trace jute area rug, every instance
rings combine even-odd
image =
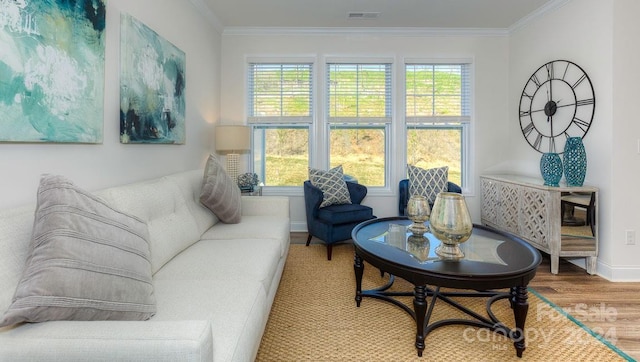
[[[522,359],[517,358],[511,341],[501,335],[482,329],[460,325],[445,326],[432,331],[425,340],[426,347],[422,358],[418,358],[414,344],[416,329],[414,320],[405,312],[392,304],[372,298],[364,298],[358,309],[355,302],[355,278],[353,268],[353,246],[349,244],[334,245],[332,261],[326,261],[326,248],[322,245],[303,246],[292,243],[284,271],[257,357],[256,361],[507,361],[621,361],[628,360],[622,352],[616,352],[608,342],[596,338],[594,333],[582,327],[532,292],[529,293],[529,310],[525,332],[527,346]],[[369,264],[365,264],[365,275],[363,279],[363,290],[383,285],[388,280]],[[463,316],[458,311],[442,301],[437,301],[431,321]],[[512,311],[506,299],[494,303],[493,311],[507,326],[514,326]],[[465,305],[485,315],[485,298],[464,298]],[[413,290],[410,284],[398,278],[392,288],[396,290]],[[403,297],[406,303],[411,303],[412,297]]]

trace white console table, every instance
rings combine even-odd
[[[598,188],[589,186],[575,187],[568,187],[562,184],[558,187],[545,186],[542,179],[512,175],[481,175],[482,203],[481,220],[483,224],[515,235],[523,239],[538,249],[549,254],[551,258],[551,274],[558,274],[559,257],[585,257],[588,274],[595,274],[598,251],[598,210],[597,206],[598,198]],[[595,216],[593,233],[588,234],[575,232],[569,227],[562,228],[561,197],[562,193],[577,193],[595,193]]]

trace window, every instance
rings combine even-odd
[[[386,186],[387,168],[386,153],[388,132],[391,121],[391,64],[346,64],[328,63],[327,68],[327,122],[329,130],[329,159],[331,167],[342,165],[345,173],[355,177],[359,182],[368,186]]]
[[[445,166],[449,166],[449,180],[463,187],[467,184],[468,164],[467,158],[470,116],[470,64],[405,64],[406,98],[407,163],[424,168],[429,168]]]
[[[254,170],[266,186],[299,186],[308,178],[310,129],[313,119],[312,109],[313,101],[313,68],[311,63],[286,64],[274,63],[250,63],[248,69],[248,121],[252,128],[252,149]]]

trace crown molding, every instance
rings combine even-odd
[[[519,20],[508,28],[508,33],[512,33],[523,27],[534,20],[565,5],[572,0],[554,0],[547,3],[533,12],[527,15]]]
[[[224,30],[224,27],[220,21],[217,17],[212,11],[204,2],[204,0],[189,0],[195,7],[203,16],[215,29],[218,33],[222,34]]]
[[[484,28],[438,28],[404,27],[225,27],[223,31],[223,35],[300,35],[309,36],[313,35],[317,36],[338,35],[367,35],[390,36],[506,36],[509,34],[507,29]]]
[[[525,26],[532,21],[569,3],[572,0],[553,0],[522,18],[508,28],[441,28],[419,27],[225,27],[205,3],[206,0],[189,0],[219,33],[225,35],[300,35],[308,36],[347,35],[407,36],[507,36]]]

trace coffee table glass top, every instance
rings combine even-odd
[[[420,236],[411,234],[407,227],[412,223],[409,219],[399,217],[370,220],[361,224],[354,229],[352,236],[357,248],[392,263],[427,272],[467,276],[474,275],[479,277],[491,275],[517,273],[537,267],[540,261],[539,252],[525,242],[511,236],[497,232],[479,225],[474,225],[473,233],[470,239],[460,245],[465,257],[460,261],[444,260],[435,255],[435,250],[441,242],[430,233]]]

